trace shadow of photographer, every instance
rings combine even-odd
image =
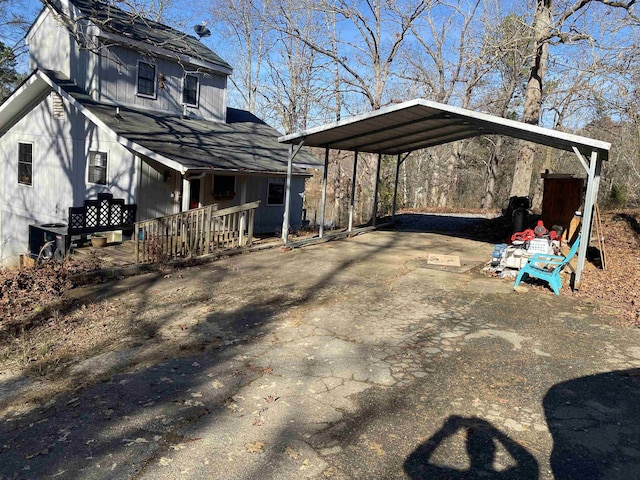
[[[468,418],[457,416],[450,416],[439,430],[428,440],[417,448],[406,460],[404,464],[405,471],[411,480],[428,479],[471,479],[476,478],[501,480],[508,479],[537,479],[539,470],[537,461],[526,449],[483,419],[474,417]],[[449,438],[459,433],[464,433],[466,453],[469,461],[468,468],[460,469],[444,465],[433,463],[433,456],[437,449]],[[496,455],[500,444],[511,458],[510,465],[502,469],[496,468]]]

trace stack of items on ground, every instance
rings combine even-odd
[[[556,225],[549,231],[540,219],[534,229],[526,229],[521,232],[517,232],[512,235],[510,244],[503,243],[495,245],[492,255],[491,261],[484,269],[485,273],[495,275],[501,278],[515,278],[520,268],[524,267],[528,259],[539,253],[544,254],[560,255],[560,251],[562,231],[562,227]]]

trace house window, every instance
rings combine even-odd
[[[195,75],[186,74],[183,80],[183,98],[182,103],[188,105],[193,106],[197,106],[198,102],[198,98],[199,80],[197,76]]]
[[[285,195],[285,178],[268,178],[267,205],[274,206],[279,206],[284,205]]]
[[[18,183],[31,186],[33,182],[33,145],[30,143],[18,143]]]
[[[222,200],[232,200],[235,196],[235,176],[219,175],[214,175],[213,184],[213,195],[215,199]]]
[[[89,154],[88,182],[101,185],[107,185],[107,152],[91,151]]]
[[[153,97],[156,95],[156,66],[152,64],[140,61],[138,63],[138,74],[137,91],[138,95]]]

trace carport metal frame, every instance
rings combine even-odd
[[[585,196],[581,236],[583,240],[579,248],[578,261],[574,287],[579,288],[591,231],[594,206],[598,193],[602,162],[608,159],[610,143],[511,120],[496,116],[421,99],[416,99],[318,127],[280,137],[280,143],[290,143],[282,236],[285,246],[290,245],[289,237],[292,165],[296,155],[303,146],[325,148],[325,155],[319,237],[324,238],[324,219],[326,200],[328,162],[330,149],[354,151],[353,183],[356,177],[359,152],[378,154],[372,221],[372,227],[376,226],[380,169],[382,155],[397,155],[393,205],[393,215],[395,217],[399,168],[410,153],[417,150],[483,135],[503,135],[567,151],[574,152],[587,174],[587,187]],[[352,187],[349,211],[349,233],[353,232],[353,209],[356,188]]]

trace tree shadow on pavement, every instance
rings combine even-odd
[[[411,480],[428,479],[474,479],[478,478],[499,480],[510,479],[518,480],[537,479],[539,470],[537,461],[526,449],[486,421],[476,417],[467,418],[458,416],[450,416],[443,425],[432,437],[417,448],[407,459],[404,464],[404,469]],[[457,434],[462,431],[465,439],[466,455],[468,459],[468,468],[458,468],[434,463],[433,458],[435,452],[449,438]],[[496,454],[498,445],[503,447],[509,457],[509,466],[500,469],[496,468]]]
[[[65,478],[128,478],[141,476],[155,464],[162,464],[165,455],[186,445],[196,445],[207,435],[205,426],[216,425],[226,413],[234,411],[236,394],[259,377],[273,374],[270,368],[252,364],[245,350],[270,332],[276,319],[290,307],[304,305],[319,298],[346,270],[391,247],[392,239],[339,263],[328,263],[325,269],[316,268],[311,275],[300,267],[307,264],[306,256],[290,257],[285,264],[304,274],[298,289],[294,290],[294,281],[280,262],[281,274],[272,278],[264,273],[261,256],[247,256],[245,270],[223,270],[219,265],[192,274],[210,293],[210,302],[228,304],[226,309],[189,310],[192,300],[197,307],[202,301],[199,296],[189,300],[180,288],[171,290],[181,299],[159,298],[174,307],[158,313],[153,322],[145,322],[150,336],[154,336],[181,311],[197,316],[199,320],[185,340],[186,354],[177,356],[169,348],[163,360],[135,356],[134,363],[118,369],[121,373],[109,374],[73,387],[73,383],[55,398],[42,398],[35,407],[8,417],[0,417],[0,478],[42,478],[46,476]],[[137,290],[141,300],[130,314],[133,318],[144,311],[158,309],[151,291],[170,281],[159,274],[143,280]],[[132,290],[132,285],[120,289],[121,281],[102,286],[88,295],[115,302]],[[235,279],[242,296],[251,287],[255,293],[229,303],[216,286],[223,286],[226,278]],[[194,350],[211,331],[204,327],[211,323],[220,327],[222,341],[204,346],[198,354]],[[261,277],[264,282],[251,286],[254,277]],[[78,308],[82,302],[75,302],[73,308]],[[203,435],[185,435],[187,431]],[[241,478],[230,474],[223,478]]]
[[[640,369],[629,369],[582,377],[557,384],[548,391],[543,401],[546,418],[554,442],[551,458],[551,465],[554,476],[557,480],[609,478],[629,479],[640,478],[640,397]]]

